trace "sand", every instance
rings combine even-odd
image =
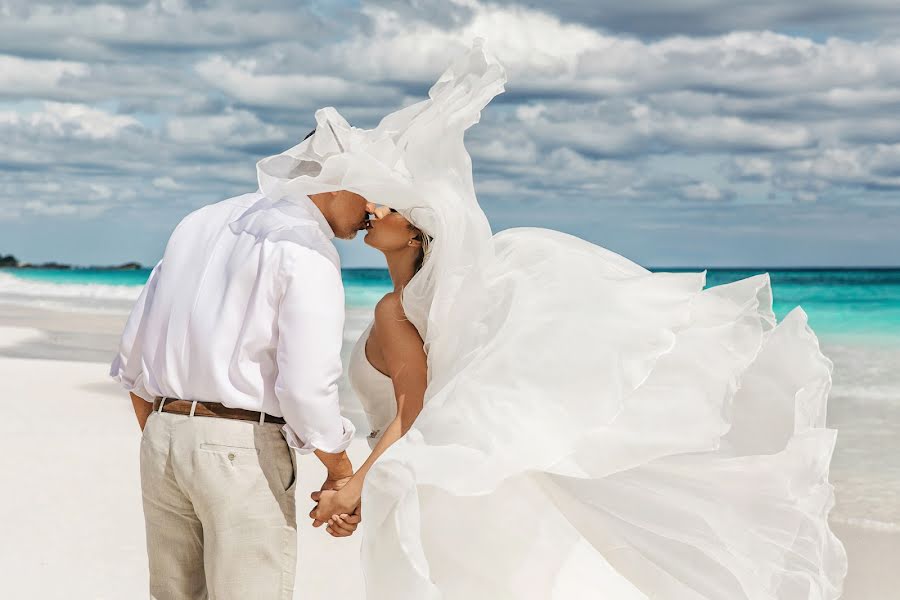
[[[3,598],[118,599],[147,597],[146,557],[139,483],[138,454],[140,435],[127,395],[107,378],[107,363],[96,360],[96,354],[110,356],[101,344],[75,333],[53,334],[53,326],[62,323],[50,314],[37,319],[5,312],[0,321],[0,376],[4,400],[4,414],[0,424],[0,469],[3,485],[0,519]],[[364,597],[359,562],[359,536],[337,540],[300,519],[296,599],[340,598],[346,600]],[[895,597],[900,586],[900,532],[879,530],[848,523],[832,523],[850,554],[850,570],[843,597],[848,600],[886,600]],[[306,515],[311,507],[309,495],[324,480],[324,469],[314,456],[302,456],[299,462],[298,515]],[[359,465],[369,451],[362,437],[349,448],[352,460]],[[95,325],[105,332],[116,324],[93,322],[88,317],[86,329]],[[64,357],[88,356],[89,360],[33,358],[40,355]]]
[[[0,557],[3,597],[37,599],[116,599],[147,598],[146,558],[138,462],[140,433],[127,395],[106,377],[107,365],[102,363],[0,357],[0,372],[5,410],[0,425],[0,471],[3,480]],[[359,537],[334,539],[321,529],[313,529],[305,517],[312,505],[309,494],[321,485],[326,472],[315,456],[300,456],[298,472],[298,565],[296,598],[364,598],[359,562]],[[35,330],[0,328],[0,345],[31,342],[41,333]],[[350,456],[357,465],[368,455],[368,446],[362,438],[351,445]]]

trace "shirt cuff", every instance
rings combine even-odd
[[[341,416],[342,424],[342,435],[336,439],[330,439],[331,436],[326,436],[316,433],[310,433],[305,442],[289,425],[285,424],[282,429],[283,434],[289,446],[301,454],[308,454],[318,450],[328,453],[336,454],[345,451],[352,441],[355,434],[355,426],[347,419]]]
[[[126,391],[134,394],[149,402],[153,402],[156,396],[150,393],[143,385],[143,376],[141,375],[136,381],[132,382],[125,377],[121,357],[117,356],[111,364],[109,375],[112,379],[120,384]]]

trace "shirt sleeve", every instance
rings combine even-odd
[[[127,390],[149,402],[153,401],[153,395],[144,386],[143,360],[140,354],[141,341],[145,330],[145,316],[152,303],[162,266],[161,259],[153,269],[127,320],[120,342],[118,352],[110,366],[110,376]]]
[[[354,425],[340,414],[338,383],[342,373],[341,351],[344,320],[344,291],[339,269],[328,259],[314,250],[305,250],[289,263],[290,270],[285,275],[287,281],[278,314],[278,338],[276,357],[278,371],[274,388],[286,423],[283,429],[289,445],[305,455],[317,449],[329,453],[339,453],[347,448],[355,432]]]

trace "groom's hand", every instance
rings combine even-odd
[[[335,516],[340,515],[350,515],[355,512],[356,506],[350,505],[346,502],[344,495],[332,490],[316,492],[311,493],[311,499],[317,503],[308,516],[313,519],[313,526],[318,527],[327,522]]]
[[[327,491],[337,491],[344,487],[350,480],[352,476],[334,476],[330,473],[320,488],[320,492]],[[313,523],[313,527],[319,527],[326,522],[314,518]],[[314,507],[313,511],[315,511],[317,507]],[[314,500],[318,501],[315,497]],[[312,518],[312,513],[310,515]]]
[[[324,491],[332,490],[336,491],[341,489],[349,482],[352,477],[352,474],[347,476],[335,476],[329,475],[319,490]]]

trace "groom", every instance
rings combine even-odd
[[[346,190],[275,202],[258,192],[225,200],[193,211],[177,226],[130,315],[109,374],[129,391],[143,436],[139,455],[152,597],[157,600],[212,598],[219,600],[292,598],[296,558],[295,469],[294,452],[315,453],[329,471],[322,489],[339,489],[353,473],[345,451],[355,430],[340,414],[338,401],[344,304],[338,256],[331,238],[349,239],[366,226],[366,199]],[[353,518],[339,533],[352,533],[359,519]]]

